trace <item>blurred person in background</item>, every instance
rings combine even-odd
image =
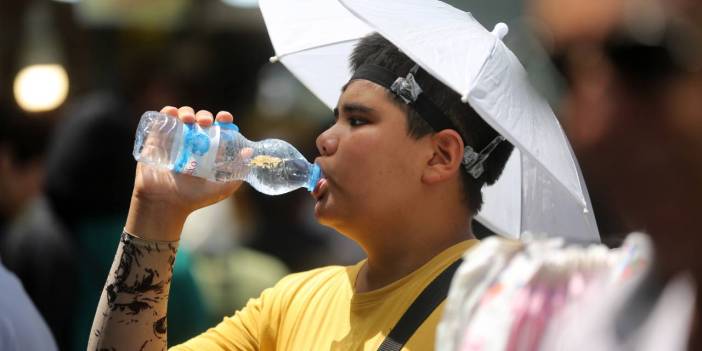
[[[20,168],[14,169],[11,177],[0,179],[2,215],[0,233],[11,229],[4,208],[19,209],[11,194],[41,194],[22,210],[25,225],[15,227],[5,238],[4,250],[9,251],[3,261],[10,263],[53,332],[61,350],[84,349],[97,300],[109,267],[117,238],[106,239],[101,234],[126,217],[125,192],[131,190],[134,177],[132,150],[135,116],[146,109],[185,99],[192,104],[242,110],[252,101],[259,78],[259,70],[270,52],[270,42],[262,25],[256,22],[257,10],[251,14],[220,2],[164,2],[190,10],[181,15],[192,20],[190,24],[173,11],[149,12],[149,23],[179,19],[174,26],[143,27],[129,20],[131,16],[138,17],[157,4],[139,3],[123,13],[124,4],[118,1],[78,2],[41,1],[0,1],[0,77],[0,95],[11,95],[15,68],[24,65],[29,40],[28,28],[39,26],[26,23],[33,4],[42,3],[49,7],[50,21],[43,21],[56,45],[39,45],[56,51],[70,78],[70,92],[62,115],[67,124],[57,131],[60,135],[50,148],[47,192],[21,190],[38,183],[36,167],[23,167],[23,177],[18,178]],[[171,298],[170,332],[172,341],[177,342],[203,331],[204,327],[218,321],[288,271],[279,260],[247,249],[247,241],[230,246],[218,245],[216,251],[192,251],[184,242],[175,270],[173,284],[182,286]],[[309,260],[327,248],[318,241],[289,240],[275,253],[282,253],[286,264],[296,261],[297,267],[310,266]],[[235,24],[199,26],[199,17],[214,11],[220,13],[225,22],[234,19]],[[254,230],[249,238],[254,245],[270,252],[265,235],[279,235],[271,230]],[[253,228],[270,228],[263,222],[275,217],[277,213],[250,218]],[[268,205],[306,200],[297,195],[294,200],[282,196],[268,201]],[[46,147],[40,138],[21,138],[25,145]],[[248,284],[232,284],[229,275],[244,276]],[[251,111],[239,121],[257,121],[256,111]],[[305,113],[297,125],[316,125]],[[105,247],[111,250],[103,262],[98,258]],[[231,262],[248,261],[233,268]],[[313,137],[304,140],[312,147]],[[193,270],[200,275],[193,281]],[[81,259],[89,264],[76,265]],[[205,318],[216,314],[216,320]],[[205,245],[217,246],[217,241]],[[239,21],[250,16],[253,20]]]
[[[45,158],[53,123],[53,116],[46,114],[30,114],[21,112],[18,108],[9,103],[4,103],[0,110],[0,194],[0,235],[4,234],[12,224],[13,220],[19,218],[33,200],[39,196],[43,189],[45,174]]]
[[[64,115],[49,144],[47,131],[39,136],[40,128],[4,128],[23,143],[36,148],[49,145],[46,155],[46,177],[45,186],[33,185],[31,194],[33,199],[15,225],[10,227],[2,239],[1,253],[8,268],[16,274],[55,335],[61,350],[81,350],[87,342],[95,305],[99,298],[105,275],[110,270],[111,260],[104,258],[111,253],[117,242],[111,233],[122,228],[126,214],[126,200],[120,195],[131,190],[134,174],[131,154],[136,120],[124,118],[120,112],[130,108],[123,100],[108,92],[96,92],[77,98],[70,105],[58,112]],[[177,305],[171,323],[176,339],[184,340],[194,333],[203,331],[207,326],[206,312],[199,289],[193,277],[189,250],[185,248],[183,257],[174,267],[173,284],[179,286],[178,292],[172,296],[172,304]],[[12,170],[18,176],[1,179],[15,192],[28,186],[23,185],[33,180],[45,179],[42,174],[32,177],[28,171],[19,175],[24,168],[44,172],[44,161],[42,153],[33,163],[26,162],[38,168],[18,167]]]
[[[663,350],[702,349],[702,306],[699,286],[702,281],[702,235],[702,117],[702,25],[699,4],[687,1],[617,0],[599,2],[531,0],[532,11],[542,24],[541,33],[549,53],[567,85],[562,104],[565,128],[589,177],[588,182],[596,187],[607,187],[606,200],[629,229],[644,231],[650,238],[653,250],[651,266],[629,285],[619,289],[605,290],[573,309],[582,312],[577,321],[554,333],[553,344],[568,350],[609,349]]]
[[[564,127],[581,162],[589,186],[604,196],[606,204],[630,233],[620,248],[608,249],[603,246],[561,248],[552,242],[502,243],[492,240],[483,243],[466,257],[467,262],[480,257],[506,257],[497,272],[482,272],[477,264],[457,275],[447,305],[456,315],[442,322],[440,329],[446,330],[447,346],[437,343],[440,350],[471,350],[485,348],[497,350],[702,350],[701,303],[699,285],[702,280],[702,235],[702,156],[702,23],[699,16],[700,6],[687,1],[661,2],[654,0],[617,0],[586,2],[575,0],[530,0],[529,7],[538,33],[564,88],[560,104]]]
[[[15,274],[9,271],[5,266],[9,263],[11,270],[20,270],[19,274],[38,269],[46,269],[51,263],[50,257],[33,267],[18,259],[21,253],[11,248],[9,234],[30,224],[35,219],[32,208],[42,190],[44,175],[44,159],[51,129],[53,123],[52,116],[45,114],[31,115],[21,112],[14,106],[8,103],[0,105],[0,293],[0,350],[57,350],[56,342],[46,323],[33,303],[22,284]]]

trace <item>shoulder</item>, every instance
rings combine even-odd
[[[0,349],[5,350],[7,346],[9,350],[18,349],[34,349],[51,350],[56,349],[55,343],[51,334],[46,324],[29,298],[16,276],[7,270],[0,264],[0,299],[0,311],[4,311],[0,317]],[[14,345],[18,348],[9,347]]]
[[[348,267],[340,266],[326,266],[306,271],[289,274],[283,278],[276,284],[275,288],[285,288],[307,286],[318,286],[323,285],[343,277],[345,276],[348,269]]]
[[[37,325],[18,325],[12,316],[0,316],[0,350],[8,351],[17,350],[57,350],[57,347],[52,336],[46,327],[37,328]]]
[[[272,287],[264,290],[260,297],[261,301],[277,301],[285,305],[298,301],[314,301],[316,296],[326,291],[341,289],[345,288],[350,285],[347,273],[348,267],[338,266],[327,266],[307,271],[289,274],[280,280]]]

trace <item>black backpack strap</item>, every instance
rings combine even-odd
[[[378,351],[400,351],[405,344],[418,328],[435,309],[447,296],[451,280],[455,272],[463,261],[462,257],[450,265],[428,285],[409,307],[379,347]]]

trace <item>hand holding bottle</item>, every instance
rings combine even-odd
[[[134,189],[128,217],[125,229],[129,233],[149,240],[174,241],[179,239],[181,230],[187,216],[193,211],[217,202],[228,197],[241,185],[241,181],[221,182],[212,182],[199,178],[173,172],[167,169],[148,165],[138,162],[137,167]],[[187,106],[178,108],[168,106],[163,108],[161,112],[173,118],[178,118],[184,123],[196,123],[202,127],[212,126],[214,120],[212,113],[202,110],[195,113],[193,109]],[[216,117],[216,122],[231,123],[233,118],[229,112],[219,112]],[[246,158],[251,149],[241,149],[241,156]],[[146,143],[157,142],[159,140],[147,140]]]
[[[278,139],[268,139],[257,141],[250,141],[240,133],[237,124],[218,119],[213,125],[203,127],[197,124],[186,124],[163,113],[148,110],[142,116],[137,129],[133,154],[135,159],[139,162],[216,182],[245,181],[260,192],[270,195],[280,195],[303,187],[312,192],[322,175],[320,167],[307,161],[297,149],[286,141]]]

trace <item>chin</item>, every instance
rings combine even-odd
[[[314,211],[314,215],[318,223],[324,226],[329,227],[341,233],[345,220],[342,218],[328,208],[322,206],[318,203],[315,207]]]
[[[315,204],[314,209],[314,215],[317,221],[321,224],[326,225],[329,220],[330,215],[329,213],[329,209],[327,208],[326,207],[324,203],[320,201],[319,201]]]
[[[314,211],[314,215],[317,221],[321,224],[327,226],[333,226],[333,223],[335,223],[335,216],[331,215],[327,209],[321,208],[320,208],[319,204],[315,207]]]

